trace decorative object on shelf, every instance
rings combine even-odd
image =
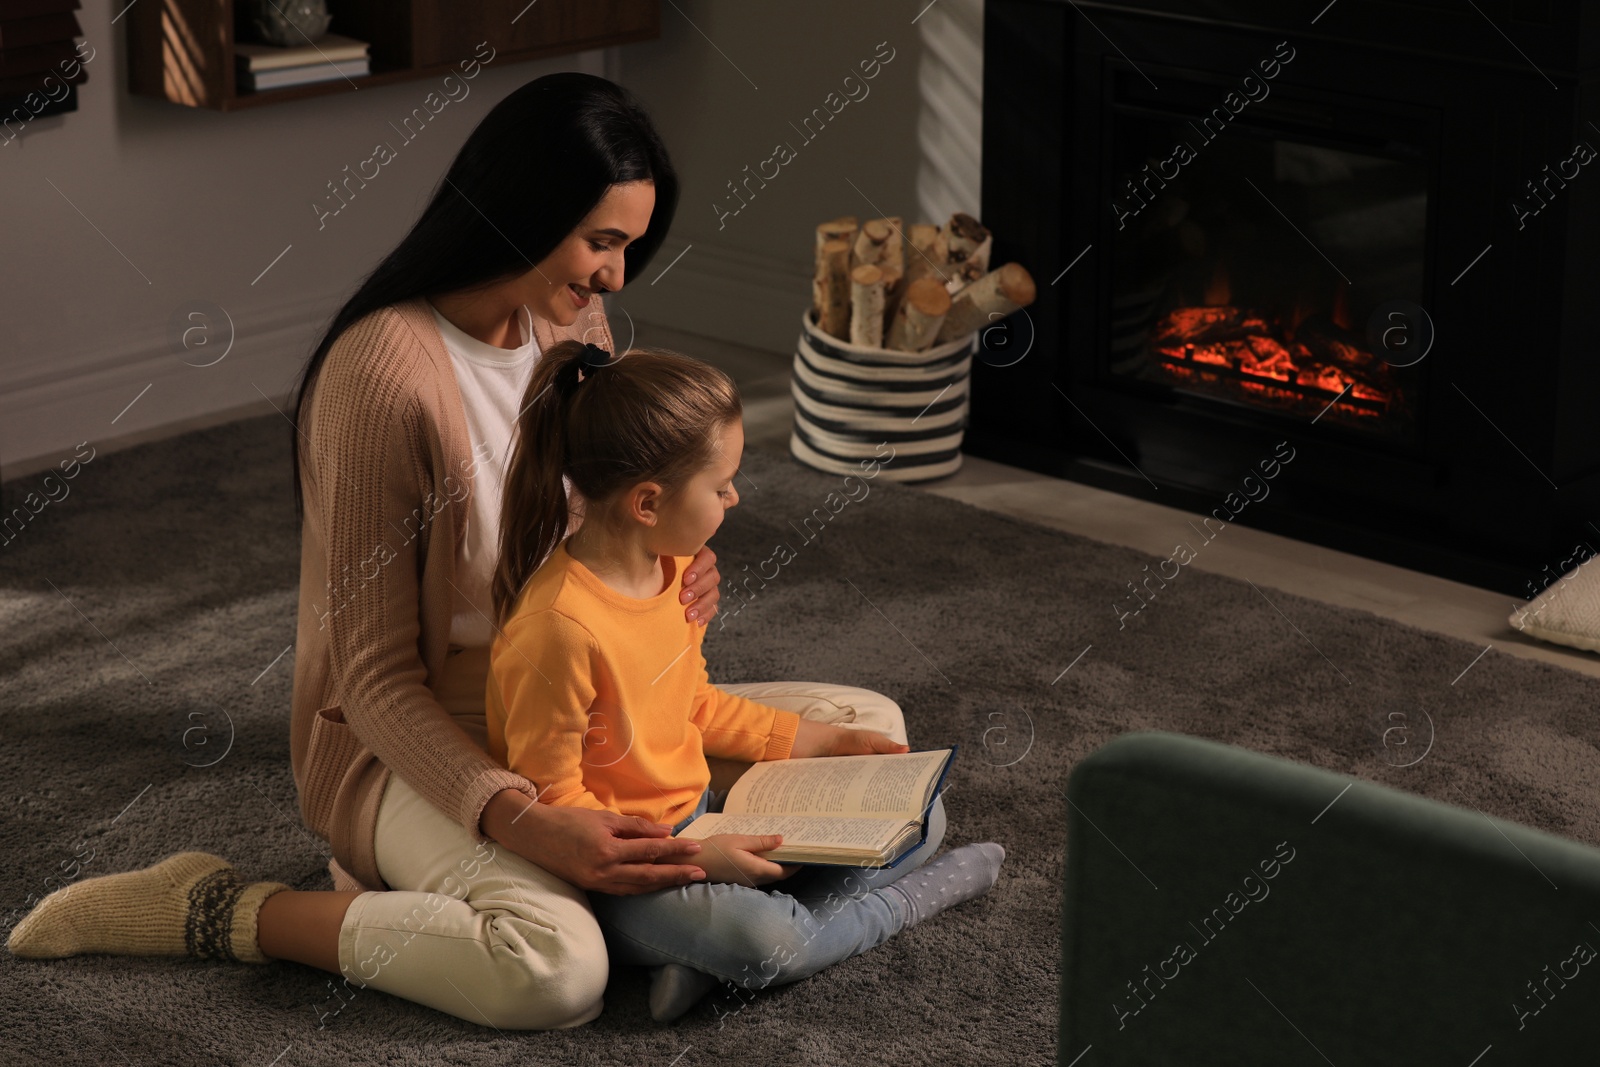
[[[251,25],[262,42],[283,47],[296,47],[318,39],[327,32],[331,19],[325,0],[248,0],[247,15]]]
[[[484,5],[453,0],[338,0],[329,4],[338,35],[369,43],[369,70],[345,69],[346,58],[322,63],[325,79],[281,85],[276,74],[251,62],[241,78],[237,50],[258,42],[251,15],[257,0],[124,0],[118,22],[127,32],[126,67],[130,93],[183,106],[226,112],[307,101],[366,88],[409,81],[430,81],[442,100],[455,90],[449,76],[468,81],[492,61],[497,69],[509,64],[660,38],[661,0],[539,0],[514,18],[485,15]],[[75,7],[82,0],[5,0],[1,5],[56,3]],[[325,51],[332,35],[325,32],[315,42]],[[296,34],[291,44],[303,46],[308,43]],[[426,105],[436,115],[438,105],[430,100]]]
[[[370,70],[367,42],[327,32],[314,43],[291,47],[249,42],[235,43],[235,60],[238,92],[245,93],[367,75]]]
[[[960,468],[962,435],[967,422],[970,369],[981,329],[1033,302],[1036,288],[1027,270],[1013,262],[989,272],[991,233],[974,217],[958,212],[942,227],[920,223],[903,232],[899,216],[865,221],[843,216],[816,228],[812,308],[805,314],[793,366],[791,389],[796,407],[789,451],[802,463],[830,473],[859,474],[876,462],[889,480],[912,482],[947,476]]]

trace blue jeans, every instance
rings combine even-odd
[[[677,962],[748,990],[793,982],[881,944],[903,928],[906,917],[898,894],[884,893],[881,888],[925,863],[938,849],[947,826],[941,797],[930,807],[927,839],[892,869],[809,866],[782,880],[757,888],[728,883],[699,883],[627,897],[590,891],[589,898],[613,964],[655,966]],[[675,833],[710,808],[709,789],[695,812],[675,828]]]

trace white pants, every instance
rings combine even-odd
[[[339,963],[349,986],[381,990],[467,1020],[503,1030],[553,1029],[581,1025],[600,1015],[609,968],[604,939],[583,892],[497,843],[476,844],[463,828],[392,773],[379,806],[375,845],[378,869],[391,891],[362,893],[349,906],[339,936]],[[907,743],[902,711],[894,701],[871,690],[825,683],[776,682],[720,686],[726,691],[818,721],[882,732],[901,743]],[[710,757],[714,789],[724,790],[749,764]]]

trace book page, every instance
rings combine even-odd
[[[695,820],[677,836],[684,838],[700,839],[717,834],[782,834],[784,839],[783,848],[795,847],[861,850],[876,852],[886,850],[905,830],[905,820],[898,818],[846,818],[793,815],[718,814],[708,813]]]
[[[741,776],[725,800],[724,811],[729,813],[841,815],[852,816],[894,816],[898,819],[919,819],[929,791],[951,750],[875,755],[821,757],[759,762]]]

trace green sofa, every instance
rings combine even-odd
[[[1490,1067],[1597,1062],[1600,1052],[1600,849],[1353,778],[1210,741],[1167,733],[1130,733],[1103,746],[1074,768],[1068,786],[1058,1065],[1114,1065],[1289,1065]]]

